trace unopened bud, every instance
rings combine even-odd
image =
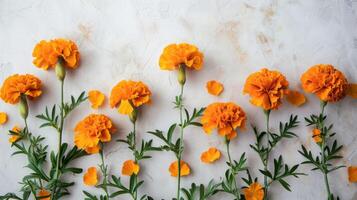
[[[18,106],[20,114],[23,119],[27,119],[28,113],[28,105],[26,95],[22,94],[20,98],[20,101]]]
[[[134,106],[134,110],[129,114],[129,118],[133,124],[134,123],[135,123],[137,119],[137,110]]]
[[[178,82],[182,85],[184,85],[186,81],[185,65],[184,64],[180,64],[178,71]]]
[[[56,64],[55,68],[56,76],[57,76],[59,80],[63,81],[66,75],[66,70],[64,66],[63,67],[63,62],[60,58]]]

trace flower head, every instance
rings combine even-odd
[[[276,71],[271,71],[265,68],[260,71],[252,74],[248,77],[245,83],[243,93],[245,94],[249,94],[251,97],[250,101],[253,105],[261,107],[265,110],[269,110],[276,109],[281,105],[281,101],[284,95],[288,93],[288,88],[287,90],[289,84],[285,77],[280,72]]]
[[[26,96],[30,99],[34,99],[42,94],[41,87],[42,87],[41,80],[34,76],[29,74],[24,75],[20,75],[16,74],[7,78],[4,82],[1,88],[0,95],[3,100],[7,103],[14,104],[18,103],[20,100],[21,95],[25,95]]]
[[[21,139],[21,138],[20,134],[21,130],[18,126],[14,126],[11,131],[12,131],[11,137],[9,138],[9,142],[12,143],[14,143]]]
[[[51,193],[48,191],[44,189],[42,189],[38,192],[37,197],[38,199],[45,200],[50,200]]]
[[[98,182],[98,176],[96,167],[91,167],[89,168],[88,168],[86,173],[84,174],[83,179],[84,184],[88,186],[95,186]]]
[[[181,172],[180,176],[186,176],[190,174],[190,168],[188,164],[181,160],[180,163]],[[175,161],[171,163],[169,167],[169,171],[171,175],[171,176],[176,177],[178,176],[178,172],[179,166],[178,168],[178,163],[179,162]]]
[[[310,67],[301,77],[301,81],[302,87],[306,92],[313,93],[319,97],[321,101],[330,102],[335,102],[345,97],[347,92],[348,87],[348,83],[343,73],[338,70],[331,65],[327,64],[320,64]]]
[[[264,196],[264,192],[263,188],[259,183],[255,182],[248,186],[250,187],[244,189],[244,195],[246,200],[263,200]]]
[[[184,66],[190,69],[200,70],[203,64],[203,55],[196,46],[190,44],[184,43],[180,43],[182,44],[171,44],[164,48],[164,49],[160,57],[159,64],[161,69],[164,70],[173,70],[177,69],[182,65],[186,65]]]
[[[45,70],[54,66],[55,66],[58,60],[58,55],[56,51],[54,50],[52,42],[47,41],[45,40],[41,40],[35,47],[33,51],[32,56],[34,57],[33,64],[38,67]]]
[[[237,135],[236,128],[244,128],[245,126],[246,116],[245,112],[241,108],[241,107],[231,102],[226,103],[213,103],[207,106],[204,112],[201,121],[202,125],[203,123],[203,128],[206,133],[211,133],[214,128],[217,128],[219,135],[224,136],[229,140],[233,138]]]
[[[140,166],[132,160],[128,160],[124,162],[122,168],[122,174],[128,176],[130,176],[134,174],[136,175],[138,174],[140,170]]]
[[[75,132],[74,141],[76,146],[80,149],[84,149],[88,153],[97,153],[99,150],[99,142],[107,142],[111,141],[111,134],[115,133],[115,128],[111,120],[106,116],[102,114],[91,114],[78,123],[75,128]]]
[[[70,40],[59,38],[60,39],[55,39],[51,41],[53,44],[54,49],[60,58],[62,58],[66,67],[74,69],[78,67],[79,63],[80,56],[77,45],[72,41]]]
[[[112,89],[110,97],[110,104],[111,108],[119,106],[119,110],[118,108],[119,113],[124,114],[131,114],[134,110],[135,108],[147,103],[151,102],[151,92],[147,86],[142,82],[138,82],[130,80],[125,80],[121,81]]]
[[[201,161],[205,163],[212,163],[219,159],[221,155],[220,151],[217,149],[213,147],[210,148],[206,151],[201,154]]]
[[[213,80],[206,82],[206,87],[209,94],[216,96],[219,96],[222,92],[224,88],[223,89],[223,84],[217,81]]]

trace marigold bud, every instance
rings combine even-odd
[[[138,115],[137,110],[135,107],[134,110],[129,114],[129,118],[133,124],[134,123],[135,123],[137,119],[137,113]]]
[[[23,119],[27,119],[28,113],[28,106],[27,99],[25,95],[21,95],[19,105],[18,104],[20,114]]]
[[[63,67],[63,63],[62,59],[59,59],[57,63],[56,64],[55,70],[56,74],[56,76],[57,76],[59,80],[63,81],[66,75],[66,70],[64,66]]]
[[[185,65],[184,64],[180,64],[178,71],[178,82],[182,85],[184,85],[186,81]]]

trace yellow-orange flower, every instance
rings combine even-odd
[[[84,174],[83,179],[84,184],[88,186],[95,186],[98,182],[98,176],[96,167],[91,167],[89,168],[88,168],[86,173]]]
[[[0,112],[0,125],[4,124],[7,122],[8,116],[7,118],[7,113],[3,112]]]
[[[118,108],[119,113],[124,114],[130,114],[134,111],[134,107],[138,107],[151,101],[151,92],[147,86],[142,82],[140,81],[125,80],[121,81],[112,89],[110,97],[110,104],[111,108],[119,106],[119,110]]]
[[[99,142],[109,142],[111,139],[111,134],[115,133],[115,128],[111,120],[106,116],[102,114],[91,114],[85,118],[77,124],[75,128],[75,132],[74,141],[76,146],[80,149],[84,149],[88,153],[97,153],[99,150]]]
[[[315,128],[314,130],[313,128],[312,135],[313,133],[313,138],[316,143],[318,143],[322,142],[321,131],[320,129]]]
[[[180,176],[186,176],[190,174],[190,168],[188,164],[181,160],[180,163],[181,171],[180,169],[181,173]],[[179,162],[175,161],[171,163],[169,167],[169,171],[171,175],[171,176],[176,177],[178,176],[178,163]]]
[[[255,182],[254,182],[247,188],[246,188],[243,190],[244,194],[246,200],[263,200],[264,196],[264,190],[262,186],[259,183]]]
[[[190,44],[184,43],[180,43],[182,44],[171,44],[164,48],[164,49],[160,57],[159,62],[160,68],[163,70],[174,70],[179,68],[179,65],[184,64],[187,68],[192,69],[198,70],[202,68],[203,62],[203,55],[196,46]]]
[[[101,92],[97,90],[92,90],[88,92],[88,98],[91,104],[91,107],[95,109],[99,108],[103,103],[105,99],[105,95]]]
[[[349,181],[352,182],[357,182],[357,166],[351,166],[349,167],[348,168],[348,173]]]
[[[134,174],[136,175],[138,174],[140,170],[140,166],[132,160],[128,160],[124,162],[122,168],[122,174],[128,176],[130,176]]]
[[[48,191],[44,189],[42,189],[38,192],[37,197],[38,199],[45,200],[49,200],[51,199],[50,195],[51,197],[51,193]]]
[[[245,128],[246,116],[245,112],[241,108],[241,107],[231,102],[227,103],[213,103],[208,106],[205,110],[202,117],[201,122],[203,124],[203,128],[206,133],[211,133],[214,128],[217,128],[219,135],[224,136],[229,140],[237,136],[236,128]]]
[[[223,84],[217,81],[213,80],[206,82],[206,86],[208,93],[213,95],[217,96],[221,94],[224,88],[223,89]]]
[[[243,93],[245,94],[249,94],[251,97],[250,101],[253,105],[261,107],[265,110],[269,110],[276,109],[280,106],[283,97],[288,91],[287,89],[289,84],[285,77],[280,72],[276,71],[272,71],[264,68],[260,71],[252,74],[248,77],[245,83]]]
[[[201,161],[205,163],[212,163],[219,159],[221,155],[220,151],[214,147],[209,148],[207,151],[206,151],[201,154]]]
[[[33,99],[41,95],[42,94],[41,87],[42,87],[41,80],[34,76],[29,74],[24,75],[20,75],[16,74],[15,75],[9,76],[4,82],[1,88],[0,95],[3,100],[7,103],[14,104],[18,103],[21,95],[26,95],[29,99]]]
[[[21,139],[21,136],[19,135],[21,131],[21,130],[18,126],[14,126],[12,129],[12,132],[15,133],[11,135],[9,139],[9,142],[12,143],[13,143]]]
[[[331,65],[327,64],[319,64],[313,66],[306,71],[301,77],[301,81],[302,87],[306,92],[313,93],[319,97],[321,101],[331,102],[335,102],[345,97],[348,87],[348,83],[343,73],[338,70]]]
[[[73,41],[65,39],[59,38],[61,39],[56,39],[49,41],[41,40],[35,47],[32,54],[34,58],[33,63],[36,66],[42,69],[46,70],[50,68],[54,67],[59,60],[60,57],[65,66],[72,69],[76,68],[79,64],[80,56],[77,45]]]

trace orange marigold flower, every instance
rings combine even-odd
[[[251,97],[250,101],[253,105],[261,107],[265,110],[269,110],[276,109],[280,106],[283,97],[288,91],[287,89],[289,84],[285,77],[280,72],[276,71],[272,71],[264,68],[260,71],[252,74],[248,77],[245,83],[243,93],[245,94],[249,94]]]
[[[0,112],[0,125],[5,124],[6,123],[8,118],[7,113],[3,112]]]
[[[77,124],[75,128],[75,132],[74,141],[76,146],[80,149],[84,149],[88,153],[97,153],[99,150],[99,142],[109,142],[111,139],[111,134],[115,132],[115,128],[111,120],[106,116],[102,114],[91,114],[85,118]]]
[[[348,173],[349,181],[352,182],[357,182],[357,166],[349,166],[348,169]]]
[[[313,128],[312,135],[313,133],[313,138],[316,143],[318,143],[322,142],[321,131],[320,129],[315,128],[314,130]]]
[[[41,87],[42,87],[41,80],[34,76],[29,74],[24,75],[20,75],[16,74],[15,75],[9,76],[4,82],[1,88],[0,95],[0,96],[6,103],[15,104],[19,102],[21,95],[25,95],[30,98],[28,99],[33,99],[41,95],[42,94]]]
[[[122,168],[122,174],[128,176],[130,176],[134,174],[136,175],[138,174],[140,170],[140,166],[132,160],[128,160],[124,162]]]
[[[220,158],[221,154],[219,150],[214,147],[209,148],[207,151],[206,151],[201,154],[201,161],[205,163],[212,163]]]
[[[52,42],[47,42],[49,41],[42,40],[36,45],[33,51],[32,56],[34,57],[33,64],[38,67],[42,69],[47,70],[47,69],[55,66],[58,60],[58,54],[53,47],[53,46]]]
[[[319,64],[311,67],[301,76],[301,80],[302,88],[307,92],[316,94],[322,101],[331,102],[335,102],[345,97],[348,87],[348,83],[343,73],[338,70],[331,65],[327,64]]]
[[[63,59],[64,63],[65,66],[73,69],[77,68],[79,64],[80,54],[77,46],[73,41],[65,39],[59,38],[60,39],[55,39],[51,41],[53,44],[54,51],[58,54],[59,57]]]
[[[160,57],[159,62],[160,68],[163,70],[174,70],[179,68],[179,65],[183,64],[188,68],[198,70],[202,68],[203,62],[203,55],[196,46],[190,44],[184,43],[180,43],[182,44],[171,44],[164,48],[164,49]]]
[[[171,163],[169,167],[169,171],[171,175],[171,176],[176,177],[178,176],[178,163],[179,162],[175,161]],[[179,175],[183,176],[186,176],[190,174],[190,168],[188,164],[181,160],[180,162],[181,168],[181,174]]]
[[[21,131],[21,130],[18,126],[14,126],[12,129],[12,132],[15,134],[11,134],[10,139],[9,137],[9,142],[12,143],[14,143],[21,139],[21,136],[19,135]]]
[[[287,94],[287,98],[288,102],[289,102],[294,105],[296,106],[300,106],[304,104],[306,101],[306,100],[305,96],[301,93],[297,91],[289,90]]]
[[[259,183],[255,182],[254,182],[247,188],[246,188],[243,190],[244,194],[246,200],[263,200],[264,196],[264,190],[262,186]]]
[[[245,126],[246,116],[245,112],[241,108],[241,107],[231,102],[226,103],[213,103],[207,106],[205,110],[201,119],[201,123],[203,124],[203,128],[206,133],[211,133],[214,128],[217,128],[219,135],[224,136],[228,139],[232,139],[237,136],[236,128],[244,128]]]
[[[224,88],[223,89],[223,84],[217,81],[213,80],[206,82],[206,86],[208,93],[213,95],[217,96],[221,94]]]
[[[119,106],[119,110],[118,108],[119,113],[124,114],[130,114],[134,111],[134,107],[138,107],[151,101],[151,92],[147,86],[142,82],[138,81],[126,80],[122,80],[124,81],[121,81],[112,89],[110,97],[110,104],[111,108]]]
[[[90,90],[88,94],[88,98],[91,104],[91,107],[95,109],[99,108],[103,103],[105,99],[105,95],[101,92],[97,90]]]
[[[48,191],[44,189],[42,189],[38,192],[37,197],[38,198],[42,200],[50,200],[51,193]]]
[[[84,184],[88,186],[95,186],[98,182],[98,176],[96,167],[91,167],[89,168],[88,168],[86,173],[84,174],[83,179]]]

